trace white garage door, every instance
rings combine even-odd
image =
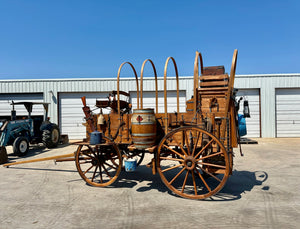
[[[12,101],[17,102],[43,102],[43,94],[41,93],[33,94],[27,93],[29,94],[23,93],[21,94],[0,94],[0,117],[7,117],[11,115],[12,104],[11,106]],[[42,115],[44,114],[44,110],[42,105],[35,105],[33,108],[31,115],[33,116]],[[26,116],[29,114],[28,113],[23,105],[16,105],[15,108],[18,117],[19,116]]]
[[[105,93],[59,93],[59,114],[60,126],[62,134],[68,134],[69,139],[75,139],[80,140],[86,137],[86,128],[81,124],[85,122],[84,118],[84,114],[82,109],[83,105],[80,97],[86,96],[87,106],[89,106],[94,113],[99,113],[100,109],[95,108],[96,99],[103,99],[108,96],[109,92]],[[104,109],[102,113],[108,113],[108,110]]]
[[[295,89],[276,89],[276,137],[300,137],[300,88]]]
[[[259,89],[238,89],[237,98],[241,97],[241,96],[249,102],[250,118],[246,118],[247,134],[245,137],[260,137],[260,102]],[[243,107],[244,101],[243,99],[240,103],[240,107],[239,114],[243,114]]]
[[[151,92],[147,91],[143,91],[143,108],[155,108],[156,101],[155,96],[155,91]],[[167,101],[167,105],[168,113],[173,113],[178,110],[177,109],[177,92],[175,91],[168,91],[167,96],[168,96]],[[179,104],[180,112],[185,112],[186,110],[186,95],[185,91],[179,91]],[[164,92],[159,90],[158,95],[158,113],[164,113]],[[133,107],[135,109],[137,105],[136,101],[137,101],[136,97],[136,93],[134,92],[135,93],[130,93],[131,95]]]

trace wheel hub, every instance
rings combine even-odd
[[[26,152],[27,148],[27,143],[24,141],[21,142],[19,147],[21,152],[23,153]]]
[[[191,156],[187,156],[184,161],[184,165],[187,170],[192,170],[194,169],[196,165],[196,161],[194,157]]]

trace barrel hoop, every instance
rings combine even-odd
[[[151,146],[147,145],[136,145],[134,146],[138,149],[146,149],[152,146],[151,144]]]
[[[154,136],[157,134],[155,133],[146,133],[142,134],[144,133],[139,134],[135,133],[132,133],[132,136],[135,137],[141,137]]]
[[[137,125],[152,125],[156,123],[150,122],[133,122],[132,120],[132,124]]]
[[[150,144],[154,144],[156,142],[154,141],[144,141],[140,142],[134,142],[134,145],[139,144],[148,144],[146,145]]]
[[[133,114],[143,113],[148,114],[154,114],[154,109],[147,109],[149,110],[145,109],[141,110],[135,109],[137,110],[133,110]]]

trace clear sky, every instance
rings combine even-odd
[[[227,72],[229,72],[234,48],[239,50],[237,69],[237,74],[300,73],[300,0],[222,0],[218,1],[210,0],[188,0],[184,1],[164,0],[71,0],[0,0],[0,79],[68,78],[75,78],[116,77],[119,65],[125,61],[130,61],[135,67],[139,75],[142,62],[147,58],[151,58],[156,66],[159,77],[163,75],[164,63],[169,55],[175,58],[180,76],[192,76],[194,58],[196,49],[201,52],[205,66],[224,65]],[[123,68],[122,75],[128,77],[134,76],[128,66]],[[145,76],[153,76],[150,64],[145,71]],[[173,66],[170,65],[168,75],[174,75]]]

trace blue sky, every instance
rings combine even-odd
[[[229,72],[234,48],[239,50],[237,74],[300,73],[300,0],[271,1],[248,0],[228,0],[224,1],[204,0],[171,1],[167,0],[137,1],[68,0],[0,0],[0,79],[68,78],[116,77],[119,65],[125,61],[130,61],[135,67],[139,75],[142,62],[149,57],[155,63],[159,77],[163,75],[164,63],[169,55],[175,58],[180,76],[193,76],[193,64],[196,49],[201,52],[205,66],[224,65],[227,72]],[[131,70],[125,66],[121,76],[129,77],[133,76]],[[153,76],[150,64],[146,69],[145,76]],[[168,75],[174,75],[174,70],[170,65]]]

